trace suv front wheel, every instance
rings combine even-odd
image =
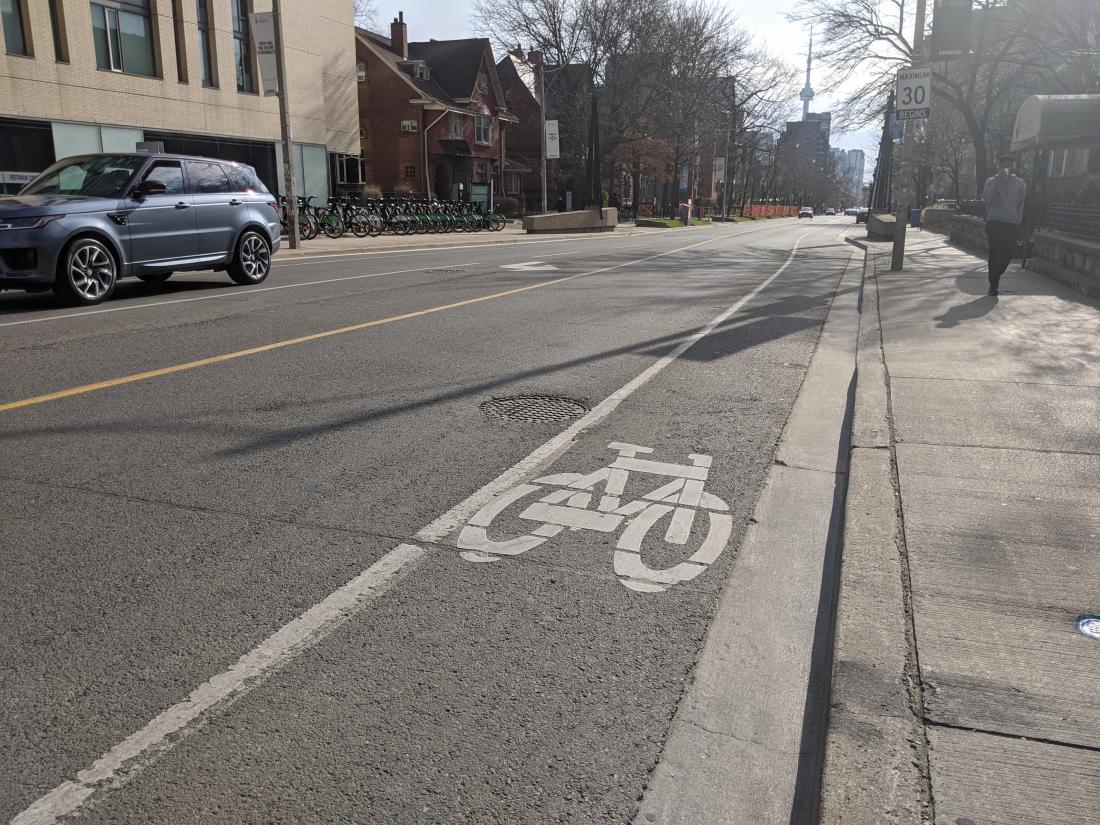
[[[271,245],[269,240],[256,230],[247,230],[240,238],[234,259],[226,269],[234,282],[244,285],[257,284],[265,280],[270,271],[271,261]]]
[[[74,239],[61,254],[54,287],[55,293],[64,300],[78,305],[89,306],[105,301],[114,291],[118,276],[116,259],[105,244],[94,238],[87,237]]]

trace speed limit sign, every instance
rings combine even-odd
[[[899,120],[926,119],[930,117],[931,72],[930,68],[900,68],[897,74],[895,97],[895,112]]]

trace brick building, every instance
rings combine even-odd
[[[356,30],[360,133],[365,181],[389,192],[429,193],[442,199],[469,199],[474,188],[487,192],[489,187],[498,194],[505,186],[507,129],[518,121],[508,110],[488,39],[407,42],[407,27],[402,14],[392,22],[389,37],[362,29]]]
[[[86,152],[133,151],[141,141],[161,141],[167,150],[243,161],[253,166],[272,191],[283,190],[278,98],[262,96],[256,56],[249,29],[249,12],[271,11],[271,0],[3,0],[0,58],[0,193],[10,193],[57,159]],[[283,0],[284,34],[299,191],[325,198],[335,178],[359,171],[353,40],[353,0]]]
[[[497,73],[503,89],[508,109],[519,121],[509,129],[506,153],[505,184],[506,194],[519,200],[528,211],[542,211],[542,118],[535,68],[541,67],[541,54],[533,52],[525,59],[522,49],[509,53],[497,63]]]

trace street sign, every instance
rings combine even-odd
[[[714,157],[714,183],[722,183],[725,181],[726,163],[726,158],[722,156]]]
[[[934,60],[946,60],[970,54],[971,23],[973,11],[973,0],[935,0],[932,22],[931,55]]]
[[[252,37],[256,51],[264,96],[273,96],[278,94],[276,50],[273,13],[268,12],[249,14]]]
[[[898,119],[903,121],[919,119],[926,119],[930,117],[931,77],[931,68],[900,68],[897,74],[895,101],[895,111]]]
[[[545,120],[545,142],[546,146],[545,159],[556,159],[560,158],[559,132],[557,120]]]

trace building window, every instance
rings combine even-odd
[[[91,3],[93,32],[97,67],[105,70],[147,76],[156,76],[156,69],[150,19],[149,0],[103,0]]]
[[[196,0],[197,24],[199,35],[199,42],[200,58],[202,69],[202,83],[204,87],[217,88],[217,78],[214,68],[216,64],[214,57],[214,43],[211,33],[212,28],[209,0]]]
[[[250,0],[232,0],[234,48],[238,92],[256,93],[256,86],[248,15],[250,11]]]
[[[475,142],[480,145],[491,145],[491,126],[492,120],[489,116],[477,115],[475,121]]]
[[[188,83],[188,78],[184,22],[182,12],[182,4],[185,0],[170,0],[176,55],[177,75],[179,83]]]
[[[479,93],[484,94],[488,94],[488,78],[484,72],[479,72],[476,82],[476,88]]]
[[[404,168],[404,177],[407,179],[416,179],[416,165],[406,165]]]
[[[49,0],[49,8],[54,49],[56,62],[69,62],[64,12],[61,0]]]
[[[358,62],[357,67],[357,81],[361,83],[366,82],[367,78],[366,64],[363,62]]]
[[[347,154],[332,154],[336,175],[336,183],[343,185],[358,185],[363,183],[361,162],[359,156]]]
[[[464,116],[460,114],[451,113],[449,117],[449,135],[450,139],[463,139]]]
[[[415,79],[430,80],[430,72],[429,67],[423,64],[418,64],[413,67],[413,75]]]
[[[0,0],[0,19],[2,23],[5,46],[7,53],[27,56],[31,56],[29,37],[25,27],[24,12],[22,5],[22,0]]]

